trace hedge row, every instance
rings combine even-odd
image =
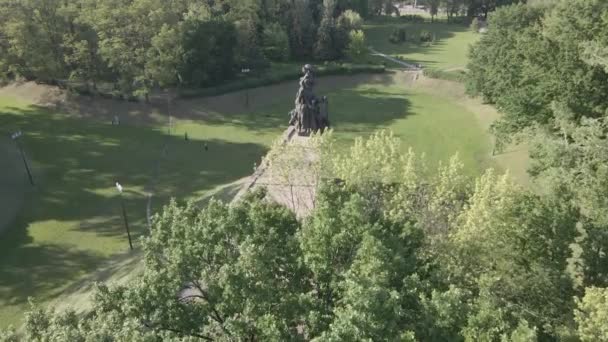
[[[465,83],[466,76],[466,72],[461,70],[455,71],[446,71],[435,69],[431,69],[425,68],[422,73],[427,77],[446,80],[450,81],[461,82]]]

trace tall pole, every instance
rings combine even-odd
[[[131,238],[126,211],[126,209],[123,197],[121,191],[120,195],[122,211],[124,222],[125,227],[128,237],[129,245],[131,250],[133,250],[132,240]]]
[[[129,228],[125,205],[123,195],[122,197],[123,188],[121,184],[120,184],[117,180],[115,184],[119,193],[121,205],[125,228],[127,233],[130,249],[133,250],[133,247]]]
[[[21,131],[18,132],[14,133],[11,138],[14,140],[18,148],[26,170],[29,180],[29,181],[32,186],[35,185],[34,182],[32,174],[24,152],[22,147],[19,141],[19,137],[23,136]]]

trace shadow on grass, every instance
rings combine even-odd
[[[23,130],[22,145],[32,163],[36,185],[26,196],[24,204],[17,217],[0,239],[0,304],[25,306],[29,295],[46,301],[55,298],[76,282],[95,272],[115,255],[128,249],[120,209],[120,202],[113,184],[118,179],[125,188],[124,196],[132,232],[135,240],[146,233],[146,195],[150,184],[154,184],[153,213],[171,198],[201,198],[204,192],[235,181],[249,175],[255,162],[268,151],[266,146],[255,143],[229,141],[243,141],[243,136],[200,140],[193,136],[188,142],[181,136],[168,136],[166,130],[145,126],[133,126],[127,119],[118,126],[111,126],[107,120],[83,120],[82,116],[63,115],[35,105],[23,108],[12,107],[0,109],[0,135],[4,136],[18,129]],[[329,96],[331,119],[346,132],[370,131],[408,115],[409,101],[395,85],[392,75],[359,75],[355,76],[319,78],[317,94]],[[190,112],[175,111],[177,118],[189,118],[210,126],[234,125],[247,130],[235,130],[233,134],[280,134],[287,121],[287,112],[292,109],[298,83],[289,83],[251,91],[261,99],[252,101],[250,109],[236,101],[244,92],[182,104],[192,108]],[[197,104],[201,104],[200,114],[211,104],[219,105],[217,115],[199,115]],[[229,196],[239,189],[236,184],[217,193],[218,197]],[[161,153],[166,145],[168,153]]]
[[[396,85],[393,72],[381,75],[366,75],[325,78],[321,78],[317,81],[316,96],[328,96],[330,120],[337,126],[368,125],[372,128],[389,125],[395,119],[404,117],[409,106],[409,102],[403,94],[403,89],[393,92],[386,90]],[[245,107],[243,97],[247,93],[239,92],[205,100],[204,106],[213,110],[215,114],[210,116],[203,121],[207,124],[216,125],[224,125],[228,124],[242,127],[252,131],[266,131],[286,126],[289,118],[288,114],[294,107],[294,99],[298,86],[296,82],[289,82],[281,85],[249,90],[249,109]],[[265,99],[254,100],[261,97]]]
[[[126,189],[124,195],[132,233],[135,240],[146,232],[146,185],[155,183],[154,209],[158,209],[172,197],[185,198],[215,188],[219,185],[232,182],[250,174],[253,163],[266,153],[267,147],[253,143],[239,143],[217,139],[206,140],[208,151],[203,150],[203,142],[194,140],[185,142],[181,136],[167,136],[166,132],[151,127],[137,127],[124,124],[112,126],[108,123],[91,121],[56,113],[40,107],[32,106],[23,108],[12,107],[0,109],[0,135],[4,136],[16,130],[23,130],[22,144],[31,163],[36,185],[26,196],[23,207],[0,238],[0,307],[5,303],[11,305],[25,304],[29,295],[45,300],[57,296],[71,282],[93,271],[112,254],[128,249],[120,208],[120,202],[113,184],[118,179]],[[157,180],[153,168],[161,158]],[[168,153],[160,153],[166,144]]]
[[[434,23],[416,23],[400,22],[397,20],[384,20],[381,22],[372,22],[364,27],[368,42],[377,50],[388,55],[423,54],[432,55],[440,51],[446,45],[446,41],[452,38],[458,33],[469,31],[468,27],[458,24]],[[406,32],[407,41],[402,43],[394,44],[388,40],[393,31],[400,28],[404,28]],[[425,43],[419,41],[420,33],[422,30],[431,32],[435,38],[435,42],[431,44]],[[429,67],[434,67],[437,62],[421,59],[407,59],[407,61]]]
[[[89,252],[54,244],[26,244],[31,240],[25,229],[14,229],[3,236],[3,240],[10,240],[12,247],[7,249],[6,243],[2,243],[2,260],[0,270],[0,299],[4,305],[22,305],[27,303],[27,298],[31,296],[43,300],[47,300],[61,294],[65,285],[76,279],[83,274],[94,271],[101,261],[100,256]]]

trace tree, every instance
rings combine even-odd
[[[27,317],[24,331],[27,341],[99,340],[168,341],[197,340],[381,340],[528,341],[557,339],[577,336],[584,340],[602,340],[606,331],[605,289],[587,285],[602,278],[590,278],[586,272],[604,267],[585,263],[602,256],[603,246],[580,242],[580,222],[598,224],[602,218],[575,206],[579,201],[568,188],[556,182],[549,193],[535,194],[514,184],[507,175],[499,175],[490,170],[477,179],[473,188],[462,172],[462,165],[456,157],[431,172],[412,151],[403,153],[398,140],[390,133],[378,132],[366,139],[359,138],[349,150],[333,150],[331,141],[313,137],[313,143],[326,144],[315,162],[321,176],[315,205],[309,216],[299,221],[289,209],[271,202],[263,189],[255,191],[231,205],[212,200],[203,209],[191,202],[181,205],[174,200],[154,217],[150,235],[142,240],[145,261],[143,273],[130,284],[111,288],[99,285],[89,314],[79,316],[71,312],[60,312],[34,307]],[[578,135],[568,130],[571,126],[561,129],[569,136],[562,144],[584,151]],[[577,285],[577,259],[583,260],[583,281]],[[6,341],[17,339],[11,330],[0,333]],[[576,254],[576,244],[589,252]],[[584,297],[579,285],[587,287]],[[595,145],[597,137],[589,139]]]
[[[320,23],[317,33],[317,40],[314,49],[315,58],[322,60],[333,60],[339,57],[340,51],[340,42],[336,39],[339,33],[333,14],[335,3],[333,0],[325,0],[323,16]]]
[[[64,59],[63,36],[68,33],[68,23],[74,19],[62,15],[64,4],[57,1],[39,1],[27,0],[18,2],[4,1],[0,3],[0,18],[4,19],[2,25],[2,33],[6,55],[2,57],[9,72],[31,79],[36,78],[43,81],[53,81],[66,78],[68,74]]]
[[[310,10],[310,4],[309,0],[294,0],[294,3],[289,12],[289,17],[288,32],[290,43],[290,47],[291,55],[303,59],[313,56],[313,49],[315,42],[314,36],[317,31],[317,28]]]
[[[579,338],[584,342],[589,341],[603,341],[608,340],[608,289],[604,288],[600,288],[590,287],[585,290],[585,296],[581,299],[577,300],[577,307],[575,313],[575,317],[578,327]]]
[[[289,38],[286,32],[281,25],[277,23],[273,23],[265,27],[263,33],[263,50],[266,57],[271,60],[276,61],[286,61],[289,57]]]
[[[343,12],[338,18],[338,22],[341,23],[345,30],[349,31],[354,30],[360,30],[362,27],[363,21],[360,15],[355,11],[349,9]]]
[[[145,67],[146,73],[162,87],[168,87],[176,84],[181,85],[183,78],[180,74],[180,70],[183,66],[184,62],[183,58],[184,52],[183,47],[180,43],[182,35],[181,27],[176,28],[172,28],[165,24],[157,35],[153,37],[149,51]]]
[[[429,12],[431,16],[431,21],[435,21],[434,20],[438,13],[439,8],[441,1],[439,0],[430,0],[428,1],[429,7]]]
[[[441,0],[443,1],[443,5],[447,14],[447,16],[448,22],[452,21],[454,16],[458,14],[463,6],[464,0]]]
[[[585,63],[586,58],[585,49],[581,47],[606,35],[606,26],[602,24],[601,14],[607,11],[605,1],[575,1],[571,2],[560,2],[551,12],[541,6],[516,5],[498,8],[490,17],[488,31],[471,50],[467,86],[470,93],[481,95],[487,102],[494,103],[505,115],[493,128],[499,141],[509,141],[508,137],[536,124],[545,125],[549,123],[553,115],[550,104],[555,101],[560,101],[573,111],[575,121],[583,117],[598,117],[604,115],[606,106],[600,95],[608,91],[607,77],[603,68]]]
[[[367,49],[364,32],[361,30],[354,30],[350,31],[349,38],[349,43],[347,53],[352,60],[356,60],[362,56],[366,53]]]
[[[523,191],[513,184],[506,176],[496,177],[491,170],[477,181],[475,190],[466,208],[460,213],[458,227],[450,236],[450,247],[454,252],[445,262],[446,266],[452,260],[454,269],[450,273],[454,275],[467,275],[459,286],[485,294],[484,304],[503,308],[504,314],[517,319],[504,322],[505,328],[501,328],[500,333],[515,329],[518,320],[525,320],[547,334],[553,334],[565,319],[573,304],[569,296],[563,296],[565,290],[574,295],[573,288],[563,276],[570,254],[568,246],[574,242],[576,231],[576,217],[567,205],[556,205],[560,202],[547,201]]]
[[[557,118],[550,129],[538,129],[531,140],[531,155],[533,159],[530,171],[540,184],[543,184],[558,201],[570,203],[576,212],[571,215],[580,221],[577,228],[579,237],[575,247],[581,248],[578,263],[581,263],[580,287],[599,286],[604,287],[608,285],[608,272],[606,256],[602,251],[608,248],[608,236],[605,229],[608,224],[607,208],[608,204],[604,195],[608,188],[606,177],[608,173],[607,163],[608,143],[604,135],[607,129],[606,119],[584,119],[577,127],[570,118],[573,114],[564,106],[555,104],[553,109]]]
[[[213,20],[203,21],[193,20],[186,23],[183,36],[184,62],[180,71],[186,84],[194,86],[209,86],[222,80],[231,78],[235,73],[234,67],[235,61],[236,30],[233,24],[224,20]]]

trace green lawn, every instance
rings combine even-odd
[[[155,178],[153,205],[156,209],[172,195],[180,198],[199,197],[207,191],[250,174],[251,167],[265,152],[272,139],[281,132],[280,128],[255,131],[228,124],[222,126],[195,124],[189,132],[189,142],[184,141],[183,131],[169,138],[165,130],[154,126],[110,125],[107,121],[86,120],[69,116],[6,98],[0,98],[0,135],[5,137],[19,128],[25,133],[22,143],[34,169],[35,187],[30,187],[14,144],[8,139],[0,141],[3,179],[0,202],[12,204],[0,206],[0,217],[5,229],[0,238],[0,326],[17,323],[30,295],[43,303],[53,299],[74,282],[95,270],[112,256],[129,249],[120,215],[119,199],[114,184],[116,178],[123,184],[131,228],[136,238],[145,233],[146,193]],[[161,158],[161,147],[168,143],[168,154]],[[204,152],[202,140],[208,143],[209,150]]]
[[[473,43],[478,39],[479,35],[470,31],[468,27],[458,24],[450,24],[443,22],[408,23],[396,18],[384,18],[367,22],[364,28],[368,44],[378,51],[389,55],[402,57],[407,61],[421,64],[426,67],[441,69],[461,68],[466,66],[469,45]],[[398,44],[392,44],[388,39],[391,33],[398,28],[405,28],[408,41]],[[435,36],[436,40],[433,44],[420,43],[418,37],[421,30],[431,31]]]
[[[284,84],[234,93],[215,98],[183,101],[180,106],[207,114],[174,120],[171,137],[167,135],[167,127],[153,122],[147,124],[111,126],[107,119],[75,117],[6,98],[0,98],[0,136],[6,137],[12,131],[20,129],[24,132],[23,145],[33,166],[36,186],[30,188],[14,145],[9,139],[0,140],[0,160],[8,161],[8,167],[2,167],[2,176],[7,179],[9,198],[0,196],[0,201],[14,203],[0,208],[0,222],[10,221],[0,239],[0,326],[18,323],[27,305],[27,296],[34,296],[39,303],[48,303],[70,291],[74,284],[96,272],[116,256],[127,251],[128,245],[121,220],[119,202],[113,182],[118,178],[126,190],[125,196],[132,230],[136,238],[146,232],[146,194],[152,183],[155,194],[153,209],[157,209],[171,197],[197,198],[251,173],[254,162],[258,162],[270,144],[284,129],[296,90],[296,81]],[[459,152],[469,174],[475,175],[489,165],[489,138],[474,115],[446,96],[428,89],[412,87],[401,73],[380,75],[319,78],[317,94],[329,96],[331,117],[340,145],[345,146],[357,136],[367,136],[377,129],[388,128],[404,140],[403,149],[411,146],[419,153],[425,153],[431,165]],[[165,143],[169,154],[160,153]],[[204,151],[204,142],[208,143],[209,151]],[[183,139],[186,131],[190,141]]]
[[[377,75],[338,89],[327,89],[322,95],[327,95],[330,101],[330,118],[338,145],[343,147],[350,146],[356,137],[369,135],[379,129],[390,129],[401,139],[404,152],[411,147],[418,153],[425,153],[429,166],[436,165],[440,161],[446,161],[457,152],[464,164],[468,175],[477,175],[486,168],[494,165],[490,159],[491,144],[487,131],[480,126],[475,115],[451,99],[431,90],[405,84],[401,72],[395,74]],[[274,102],[255,109],[252,115],[269,119],[286,117],[286,113],[293,105],[291,99],[278,96]],[[324,78],[317,81],[322,90]]]

